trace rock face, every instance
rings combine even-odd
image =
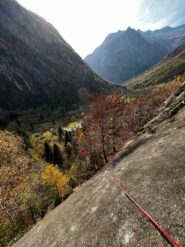
[[[78,91],[84,88],[91,92],[97,92],[111,87],[106,81],[92,71],[65,41],[54,28],[53,26],[37,15],[25,9],[14,0],[0,0],[0,107],[10,109],[36,107],[43,104],[62,105],[69,105],[79,100]]]
[[[93,69],[105,78],[115,83],[122,83],[135,76],[143,72],[147,69],[158,63],[160,61],[171,51],[180,45],[185,44],[185,37],[184,33],[185,29],[185,25],[175,28],[167,27],[160,30],[153,31],[148,31],[144,32],[140,30],[136,30],[129,28],[125,31],[119,31],[115,33],[109,34],[102,44],[91,54],[86,57],[85,60]]]
[[[140,145],[135,145],[127,155],[122,154],[121,158],[114,161],[112,165],[105,167],[101,172],[85,183],[63,203],[50,213],[38,224],[13,246],[16,247],[74,247],[78,246],[83,247],[103,247],[107,246],[112,247],[119,247],[128,246],[132,247],[155,246],[164,247],[168,246],[167,242],[139,211],[135,207],[116,187],[109,175],[110,172],[123,183],[133,198],[140,203],[147,212],[177,240],[184,246],[185,244],[184,218],[185,208],[185,203],[184,199],[185,195],[185,156],[184,152],[185,142],[184,138],[185,132],[185,109],[183,108],[172,118],[166,120],[156,127],[156,133],[152,134],[145,134],[140,137]]]

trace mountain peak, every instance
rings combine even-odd
[[[136,31],[136,30],[129,26],[128,27],[126,30],[126,32],[129,32]]]
[[[141,38],[141,37],[140,33],[136,30],[132,28],[129,26],[124,33],[130,38],[132,39],[136,39],[136,40]]]
[[[96,71],[105,78],[115,83],[121,83],[143,72],[151,67],[156,64],[169,54],[169,52],[180,45],[185,43],[184,33],[185,29],[185,26],[174,28],[168,26],[158,30],[152,31],[150,30],[146,31],[136,30],[129,26],[125,31],[119,31],[115,33],[108,35],[103,44],[96,49],[93,53],[85,58],[85,61]]]
[[[166,31],[164,30],[169,30],[174,29],[170,26],[166,26],[161,29],[161,30]]]

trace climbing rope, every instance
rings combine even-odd
[[[176,240],[167,232],[147,213],[136,201],[132,198],[124,188],[121,182],[120,183],[110,171],[109,174],[109,175],[111,179],[112,179],[116,186],[123,194],[124,195],[141,211],[145,216],[155,227],[162,235],[167,242],[174,245],[174,246],[181,247],[182,247],[180,243]]]

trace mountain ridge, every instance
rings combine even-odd
[[[17,1],[9,0],[0,0],[0,52],[1,56],[0,67],[0,87],[1,91],[0,98],[0,107],[8,109],[25,109],[42,105],[60,105],[64,106],[79,102],[79,90],[84,88],[91,93],[97,93],[102,91],[111,89],[113,86],[90,69],[83,61],[80,57],[62,37],[56,29],[49,23],[39,16],[23,8]]]
[[[117,84],[119,84],[143,72],[156,64],[166,57],[172,50],[185,43],[185,37],[184,33],[185,29],[185,24],[175,28],[171,27],[165,27],[161,29],[153,31],[149,30],[144,32],[140,30],[136,30],[129,27],[126,31],[119,31],[108,35],[100,46],[92,53],[85,58],[85,61],[98,73],[109,80]]]

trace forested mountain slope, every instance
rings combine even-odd
[[[24,109],[36,107],[42,105],[60,105],[65,106],[70,105],[79,101],[79,94],[80,90],[85,88],[90,92],[96,93],[111,87],[106,81],[92,71],[58,33],[52,25],[48,23],[42,18],[31,12],[25,9],[14,0],[0,0],[0,89],[0,107],[13,110],[19,108]]]

